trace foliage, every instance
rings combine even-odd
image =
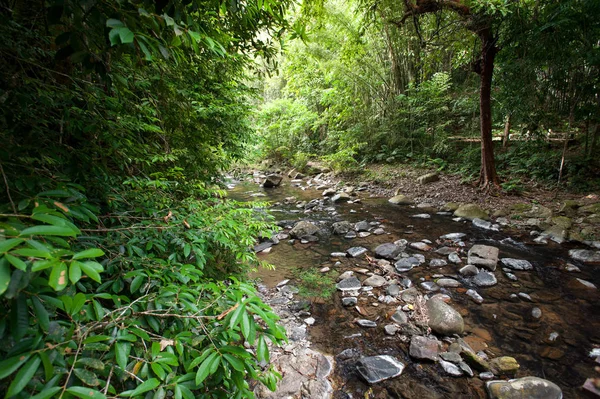
[[[329,299],[336,292],[335,281],[329,276],[323,274],[316,270],[299,270],[296,277],[298,278],[299,288],[299,295],[309,298],[318,298]]]

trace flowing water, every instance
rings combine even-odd
[[[290,226],[297,220],[309,220],[330,228],[333,222],[342,220],[380,222],[387,234],[350,239],[332,235],[322,236],[318,242],[302,244],[297,240],[291,245],[286,239],[259,257],[276,266],[275,270],[262,269],[253,276],[271,289],[283,279],[291,279],[293,285],[300,269],[317,271],[327,265],[333,278],[346,270],[370,267],[365,257],[342,259],[338,266],[329,254],[333,252],[345,252],[349,247],[362,246],[372,251],[377,245],[402,239],[412,242],[429,239],[436,248],[436,240],[443,234],[459,232],[467,234],[465,253],[473,244],[485,244],[500,248],[500,258],[508,257],[529,260],[535,270],[515,272],[519,281],[509,280],[502,271],[500,263],[495,273],[499,284],[486,288],[470,286],[470,282],[458,275],[456,264],[434,269],[424,264],[404,274],[418,286],[419,281],[433,281],[433,275],[440,274],[457,278],[464,287],[441,289],[452,298],[450,303],[465,319],[466,340],[476,352],[482,350],[491,357],[512,356],[519,362],[520,368],[516,376],[535,376],[547,379],[559,385],[565,398],[583,397],[580,388],[586,379],[595,375],[594,367],[599,366],[588,354],[592,348],[600,346],[600,296],[597,290],[584,287],[575,278],[580,278],[600,286],[600,267],[580,264],[568,258],[569,245],[552,243],[541,246],[533,243],[525,231],[494,232],[473,227],[469,221],[452,221],[452,216],[432,214],[430,219],[411,218],[423,210],[389,204],[385,198],[369,198],[368,193],[359,193],[360,203],[325,205],[330,209],[306,213],[293,202],[284,204],[286,198],[294,197],[298,202],[321,198],[321,192],[300,183],[295,186],[286,179],[280,188],[264,189],[252,181],[234,182],[230,187],[230,197],[243,201],[270,201],[272,216]],[[312,298],[311,312],[316,321],[308,330],[313,349],[332,355],[336,360],[332,379],[335,387],[334,398],[461,398],[487,398],[484,382],[477,378],[448,376],[437,363],[416,361],[408,356],[409,341],[397,336],[385,335],[383,329],[390,311],[399,306],[377,303],[377,294],[373,297],[360,296],[359,304],[363,316],[356,309],[342,306],[340,292],[335,292],[330,299]],[[361,356],[392,355],[407,365],[401,376],[370,386],[362,380],[356,370],[355,362],[338,355],[348,349],[356,349]],[[476,288],[485,300],[482,304],[475,304],[464,292],[469,288]],[[357,317],[377,321],[377,328],[365,329],[353,323]],[[575,273],[564,270],[567,262],[577,265],[582,271]],[[530,295],[531,301],[510,297],[518,292]],[[426,260],[446,257],[427,251]],[[533,307],[539,308],[543,314],[539,319],[532,316]]]

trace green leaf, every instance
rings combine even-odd
[[[77,235],[77,232],[70,228],[61,226],[35,226],[22,230],[19,236],[23,237],[27,237],[35,235],[48,236],[68,236],[73,237]]]
[[[138,290],[144,281],[146,277],[145,275],[137,275],[132,281],[130,287],[130,292],[133,293],[137,291],[139,291]]]
[[[269,352],[268,347],[265,341],[265,336],[261,334],[258,340],[257,351],[257,357],[259,361],[269,361]]]
[[[160,385],[160,381],[159,380],[155,378],[151,378],[138,386],[130,393],[129,394],[123,393],[123,396],[136,396],[154,389]]]
[[[77,364],[86,366],[86,367],[101,371],[104,370],[105,366],[104,362],[98,359],[94,358],[81,358],[77,360]]]
[[[120,20],[114,19],[108,19],[106,22],[106,27],[115,28],[122,27],[126,26]]]
[[[32,295],[31,299],[33,304],[36,317],[38,323],[43,331],[46,332],[49,330],[49,315],[47,310],[42,303],[38,297]]]
[[[199,385],[206,379],[210,372],[213,362],[219,359],[219,352],[213,352],[210,356],[205,359],[199,367],[195,379],[196,385]]]
[[[151,366],[152,369],[156,375],[160,380],[164,380],[166,375],[166,373],[165,371],[160,364],[156,363],[152,363]]]
[[[101,278],[99,274],[99,272],[103,271],[103,267],[99,263],[91,261],[86,261],[88,262],[81,262],[80,266],[84,273],[88,276],[93,280],[99,283],[101,282]]]
[[[30,382],[41,363],[39,356],[35,356],[26,363],[19,371],[12,382],[7,391],[5,398],[9,398],[16,395],[22,391],[29,382]]]
[[[231,313],[231,317],[229,323],[229,328],[232,329],[237,325],[240,323],[243,313],[245,313],[245,304],[239,306]]]
[[[70,312],[71,316],[73,316],[79,312],[83,307],[84,306],[87,299],[84,293],[79,292],[74,296]]]
[[[128,342],[115,342],[115,355],[117,363],[121,369],[125,370],[128,362],[129,353],[132,345]]]
[[[67,285],[67,268],[66,263],[62,262],[59,264],[54,266],[51,271],[48,283],[55,291],[59,291],[64,289]]]
[[[76,260],[81,259],[90,258],[94,258],[102,256],[104,256],[105,253],[100,249],[96,248],[91,248],[77,253],[73,255],[72,259]]]
[[[43,258],[46,259],[51,258],[51,254],[49,252],[36,249],[26,248],[21,248],[10,252],[13,255],[17,255],[25,257]]]
[[[0,362],[0,379],[3,379],[10,375],[14,372],[24,363],[30,358],[31,354],[20,354],[22,355],[15,356]]]
[[[10,254],[6,253],[4,256],[5,259],[16,268],[20,270],[25,271],[27,270],[27,265],[20,259]]]
[[[0,295],[1,295],[6,291],[9,286],[11,278],[11,269],[9,264],[7,260],[3,258],[0,258]]]
[[[57,393],[62,390],[62,387],[53,387],[51,388],[45,389],[41,392],[36,395],[31,397],[30,399],[47,399],[52,397]]]
[[[6,240],[0,241],[0,253],[4,253],[19,245],[20,244],[25,241],[24,239],[20,238],[13,238]]]
[[[106,399],[106,396],[100,392],[91,388],[83,387],[75,386],[77,387],[71,387],[66,390],[68,392],[79,398],[84,399]]]
[[[134,41],[134,34],[130,29],[126,27],[123,27],[119,29],[119,36],[122,44],[126,44],[131,43]]]
[[[88,370],[77,368],[76,367],[73,371],[76,376],[85,384],[89,386],[97,386],[101,383],[96,374]]]
[[[69,269],[69,280],[70,280],[72,284],[76,284],[81,278],[82,274],[81,267],[81,263],[76,261],[72,261],[70,264]]]
[[[244,371],[244,363],[232,355],[225,353],[223,356],[232,367],[236,370],[242,372]]]

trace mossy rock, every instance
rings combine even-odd
[[[595,203],[580,207],[577,211],[581,214],[600,214],[600,201],[599,203]]]
[[[402,194],[398,194],[388,200],[389,203],[400,205],[411,205],[415,202],[414,201],[408,197]]]
[[[568,217],[564,216],[558,216],[554,217],[551,217],[548,222],[552,225],[554,225],[564,229],[568,229],[572,227],[573,223],[572,219]]]
[[[485,220],[489,220],[488,212],[483,209],[475,204],[463,204],[458,207],[454,212],[454,216],[464,218],[470,220],[477,218]]]
[[[453,212],[457,210],[459,208],[460,204],[455,202],[447,202],[441,209],[442,211]]]
[[[490,365],[493,372],[498,375],[513,375],[519,370],[520,366],[516,359],[512,357],[506,356],[495,358],[490,361]]]

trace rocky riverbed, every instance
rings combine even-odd
[[[600,296],[596,287],[600,282],[600,243],[584,239],[595,232],[594,215],[574,205],[559,214],[532,203],[516,208],[520,215],[514,212],[492,214],[475,204],[440,204],[417,203],[400,193],[392,198],[372,198],[367,186],[346,187],[324,176],[265,176],[257,173],[231,186],[231,197],[244,201],[268,200],[281,230],[254,248],[262,259],[276,266],[276,270],[262,270],[252,277],[259,279],[264,297],[279,315],[288,332],[289,345],[274,349],[273,363],[284,376],[275,394],[257,388],[259,398],[441,398],[445,397],[498,398],[528,397],[533,398],[573,398],[596,394],[600,349]],[[331,296],[305,293],[301,271],[331,282]],[[578,219],[576,234],[563,218]],[[582,227],[592,231],[581,234]]]

